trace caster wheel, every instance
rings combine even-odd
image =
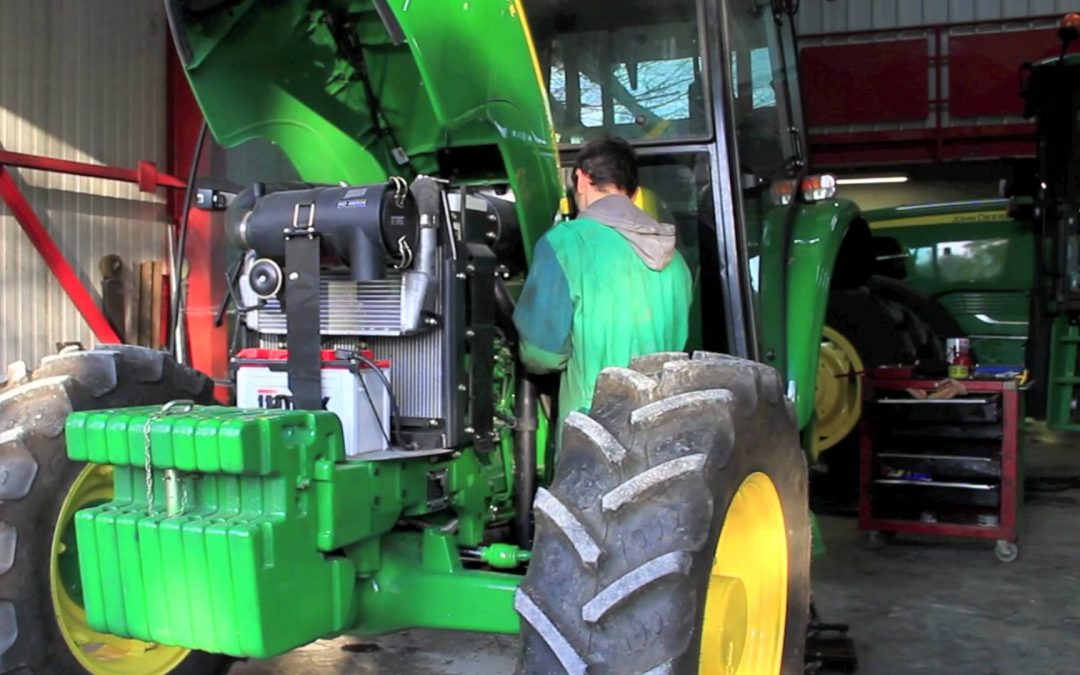
[[[885,548],[888,543],[895,537],[895,533],[891,532],[875,531],[870,531],[867,536],[867,547],[872,550],[879,550]]]
[[[1018,544],[1002,540],[998,540],[995,545],[995,555],[1001,562],[1011,562],[1017,559],[1019,552]]]

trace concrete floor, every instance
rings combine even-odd
[[[850,623],[860,658],[859,674],[868,675],[1015,675],[1056,675],[1080,671],[1080,481],[1067,479],[1080,473],[1080,437],[1036,435],[1028,441],[1028,478],[1061,477],[1061,484],[1075,487],[1053,492],[1029,490],[1022,518],[1021,553],[1015,563],[1000,563],[994,556],[992,542],[933,539],[902,535],[882,550],[869,550],[852,517],[822,516],[821,523],[828,554],[814,563],[812,579],[816,601],[823,620]],[[320,642],[272,660],[239,664],[231,671],[237,675],[306,675],[310,673],[347,673],[359,675],[502,675],[513,672],[517,646],[515,637],[435,631],[415,630],[371,640],[348,638]]]

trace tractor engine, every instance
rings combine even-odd
[[[513,358],[505,339],[513,304],[503,285],[504,278],[525,269],[513,203],[488,192],[447,191],[439,180],[420,176],[411,186],[396,176],[383,184],[358,186],[254,185],[237,196],[228,209],[227,226],[230,239],[244,251],[237,286],[244,346],[287,351],[286,369],[291,399],[281,407],[334,409],[344,425],[363,424],[362,434],[381,434],[395,451],[437,451],[471,445],[482,451],[498,439],[498,392],[505,383],[496,380],[513,373]],[[382,382],[370,377],[362,378],[358,415],[342,414],[320,389],[320,374],[329,350],[334,354],[334,366],[369,368],[389,362],[389,376]],[[372,430],[370,423],[384,396],[393,402],[390,421],[379,415],[383,430]],[[242,367],[249,349],[234,350],[234,362]]]

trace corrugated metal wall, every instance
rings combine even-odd
[[[0,144],[7,150],[132,168],[143,158],[165,168],[166,128],[165,51],[169,43],[161,2],[110,0],[5,0],[0,3]],[[12,173],[72,265],[95,290],[101,288],[97,262],[104,254],[118,253],[129,267],[146,260],[165,258],[164,196],[139,193],[136,185],[13,168]],[[23,358],[28,364],[53,351],[56,342],[74,340],[93,345],[94,337],[13,218],[0,202],[0,364]],[[130,307],[135,287],[128,285],[127,296]]]
[[[920,26],[934,24],[1011,19],[1060,14],[1070,11],[1080,11],[1080,0],[801,0],[797,27],[801,35]]]

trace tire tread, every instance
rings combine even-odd
[[[700,619],[713,548],[721,526],[714,514],[724,514],[731,495],[718,486],[718,477],[731,476],[732,466],[786,460],[777,479],[786,489],[785,514],[795,513],[788,522],[794,580],[789,585],[788,634],[785,639],[784,674],[801,673],[808,609],[809,530],[806,503],[806,461],[799,444],[792,410],[775,369],[713,352],[636,360],[629,368],[608,368],[598,377],[592,410],[568,418],[552,484],[538,491],[536,536],[531,564],[514,603],[522,617],[522,649],[516,672],[663,675],[696,673]],[[584,559],[568,530],[580,527],[598,548],[595,565]],[[557,502],[577,523],[568,527],[565,514],[554,515]]]
[[[72,350],[43,358],[39,367],[31,372],[20,361],[7,367],[8,379],[0,390],[0,620],[0,674],[74,675],[84,672],[67,650],[54,620],[49,587],[49,560],[52,529],[41,524],[55,522],[62,499],[82,466],[66,459],[63,435],[66,418],[72,411],[164,403],[179,398],[191,398],[202,403],[212,403],[213,382],[202,373],[176,363],[163,352],[122,344],[82,351]],[[227,673],[231,658],[195,652],[173,671],[174,675],[209,675]]]

